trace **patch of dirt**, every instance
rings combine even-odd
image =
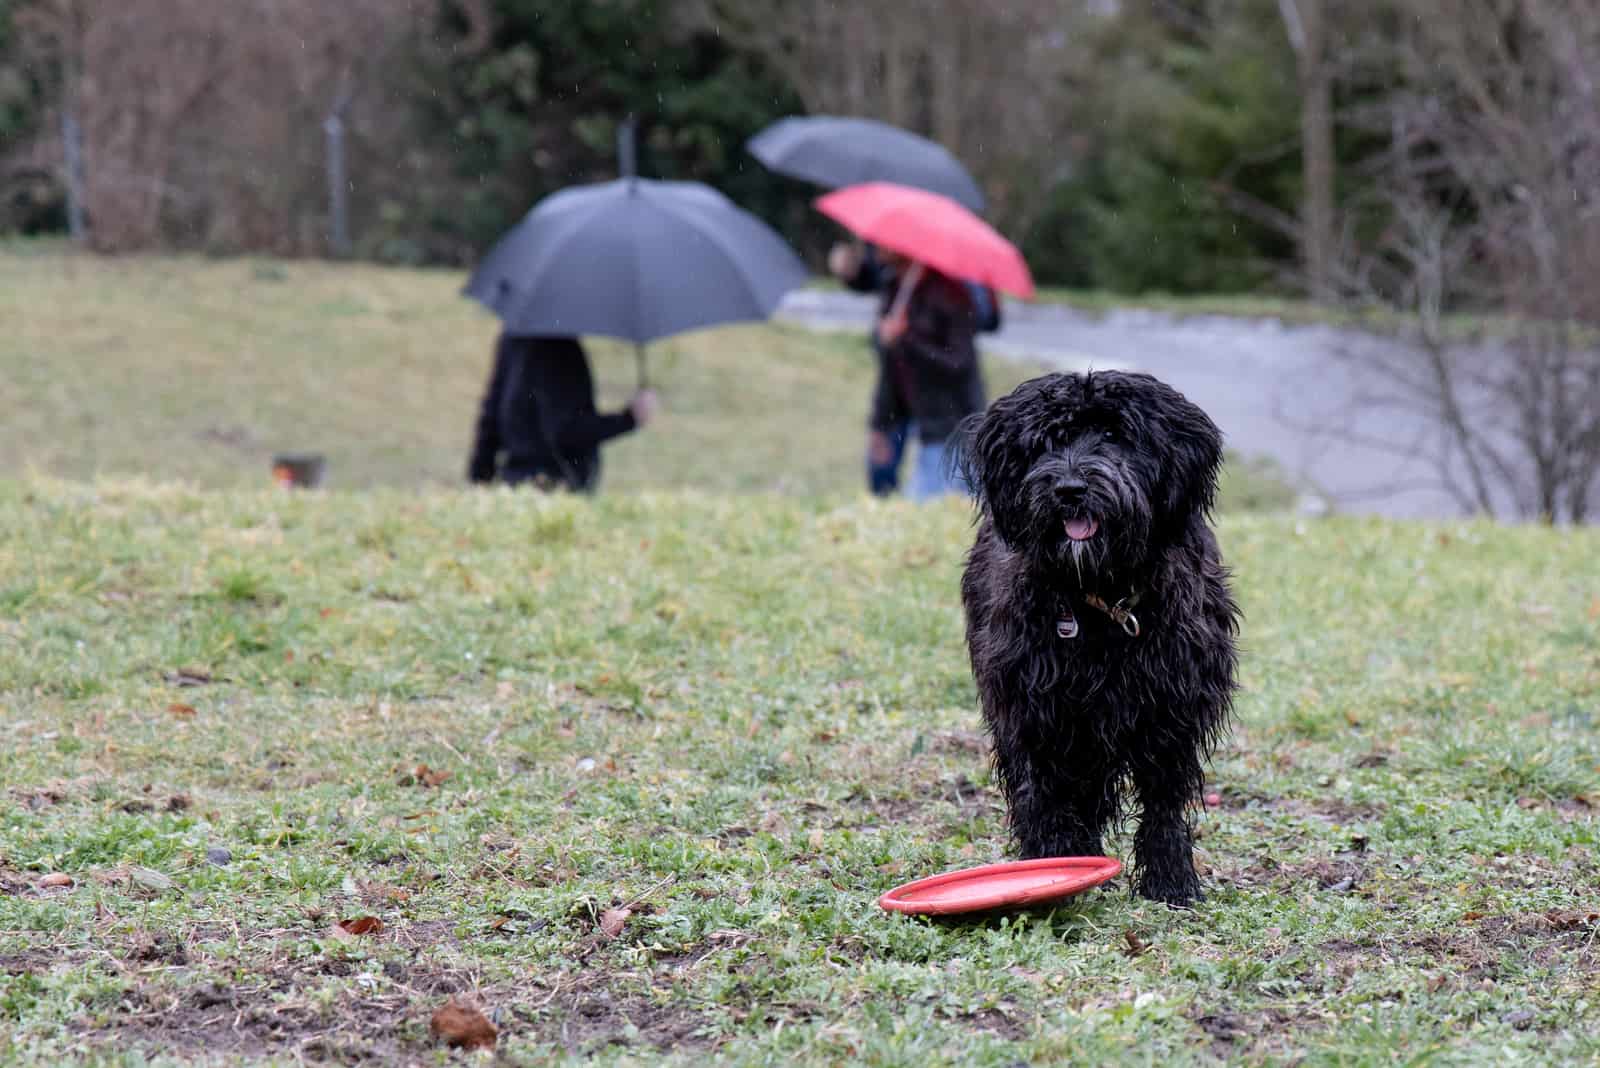
[[[293,997],[292,987],[277,983],[268,986],[236,987],[208,984],[183,992],[170,992],[150,983],[128,991],[101,1027],[79,1027],[79,1032],[92,1045],[239,1056],[289,1055],[346,1063],[395,1061],[408,1043],[395,1035],[409,1008],[404,996],[366,998],[342,997],[325,1014]]]
[[[558,998],[559,1009],[545,1011],[535,1030],[543,1040],[562,1046],[569,1052],[590,1054],[611,1045],[679,1051],[714,1048],[714,1041],[699,1033],[708,1022],[705,1016],[686,1005],[660,1002],[642,994],[619,992],[605,985],[574,991]]]
[[[1027,1038],[1030,1033],[1029,1028],[1015,1018],[1011,1011],[1007,1011],[1008,1007],[1004,1006],[980,1010],[974,1013],[963,1013],[953,1017],[953,1021],[975,1032],[987,1034],[1009,1041],[1020,1041]]]
[[[963,773],[929,785],[917,797],[871,795],[857,790],[846,798],[841,809],[834,812],[831,827],[851,826],[860,829],[873,829],[880,826],[916,824],[929,825],[942,824],[949,814],[948,806],[953,806],[961,819],[969,819],[985,812],[1000,813],[1004,807],[1000,794],[994,788],[977,785]]]
[[[1270,1048],[1281,1045],[1286,1038],[1310,1030],[1322,1030],[1323,1022],[1315,1016],[1298,1015],[1279,1009],[1268,1009],[1260,1012],[1238,1013],[1225,1011],[1209,1012],[1190,1016],[1191,1022],[1211,1039],[1211,1053],[1229,1062],[1248,1051],[1258,1055]]]
[[[1221,808],[1225,811],[1265,810],[1307,819],[1316,819],[1332,825],[1342,826],[1380,818],[1386,811],[1386,806],[1380,804],[1354,803],[1332,796],[1311,801],[1299,798],[1283,798],[1245,793],[1238,793],[1225,790],[1221,792]]]
[[[1358,890],[1366,879],[1370,862],[1367,854],[1345,853],[1333,858],[1318,858],[1300,863],[1284,864],[1269,855],[1260,856],[1247,866],[1240,868],[1213,868],[1212,874],[1222,883],[1245,888],[1265,887],[1287,889],[1312,883],[1319,889],[1335,893],[1348,893]]]

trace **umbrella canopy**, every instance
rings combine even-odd
[[[1024,298],[1032,298],[1035,286],[1023,257],[1013,245],[981,219],[950,198],[925,191],[887,183],[870,183],[835,191],[816,199],[816,208],[863,238],[953,277],[975,282]]]
[[[809,272],[777,233],[711,188],[697,183],[628,178],[563,190],[544,199],[489,252],[463,291],[499,315],[508,334],[531,336],[603,335],[644,343],[681,332],[718,324],[767,319],[786,292],[806,282]]]
[[[944,194],[976,212],[984,210],[986,200],[974,178],[949,151],[937,143],[897,127],[870,119],[823,116],[785,118],[767,127],[747,143],[747,150],[772,171],[832,188],[879,181],[890,182]]]

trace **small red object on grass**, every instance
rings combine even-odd
[[[1104,883],[1119,874],[1122,866],[1116,859],[1107,857],[1057,857],[989,865],[949,872],[905,884],[880,896],[879,903],[884,910],[921,915],[949,915],[1007,907],[1021,907],[1064,898]]]

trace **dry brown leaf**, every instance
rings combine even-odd
[[[1123,937],[1126,944],[1124,951],[1127,956],[1136,957],[1149,952],[1152,947],[1133,930],[1129,929],[1123,932]]]
[[[1427,989],[1431,993],[1436,993],[1445,986],[1448,981],[1448,976],[1444,973],[1438,973],[1429,979],[1426,985]]]
[[[1545,913],[1546,922],[1553,928],[1564,931],[1579,930],[1600,926],[1600,911],[1586,910],[1563,910],[1551,909]]]
[[[498,1033],[494,1024],[477,1009],[452,1000],[435,1012],[430,1021],[430,1030],[436,1039],[453,1048],[474,1049],[494,1049]]]
[[[70,887],[74,885],[75,881],[73,877],[64,873],[52,873],[44,876],[40,879],[38,884],[41,888]]]
[[[416,783],[428,788],[437,788],[453,777],[453,773],[449,771],[432,769],[426,764],[418,764],[413,773]]]
[[[1487,913],[1475,910],[1464,913],[1462,918],[1464,922],[1471,922],[1483,919]]]
[[[197,711],[194,706],[178,702],[173,702],[168,705],[168,711],[173,717],[184,720],[191,719],[195,716]]]
[[[632,910],[628,908],[612,908],[603,912],[600,918],[599,925],[601,932],[608,938],[614,939],[620,936],[628,919],[632,914]]]
[[[351,918],[339,921],[332,925],[330,932],[334,937],[347,940],[365,935],[382,933],[385,924],[378,918],[370,915]]]

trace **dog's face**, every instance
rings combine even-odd
[[[996,402],[967,426],[963,459],[967,474],[999,536],[1014,550],[1031,555],[1034,567],[1076,578],[1082,586],[1116,581],[1148,559],[1152,551],[1172,542],[1211,507],[1222,457],[1221,433],[1207,415],[1176,391],[1149,375],[1115,372],[1055,374],[1030,380]]]

